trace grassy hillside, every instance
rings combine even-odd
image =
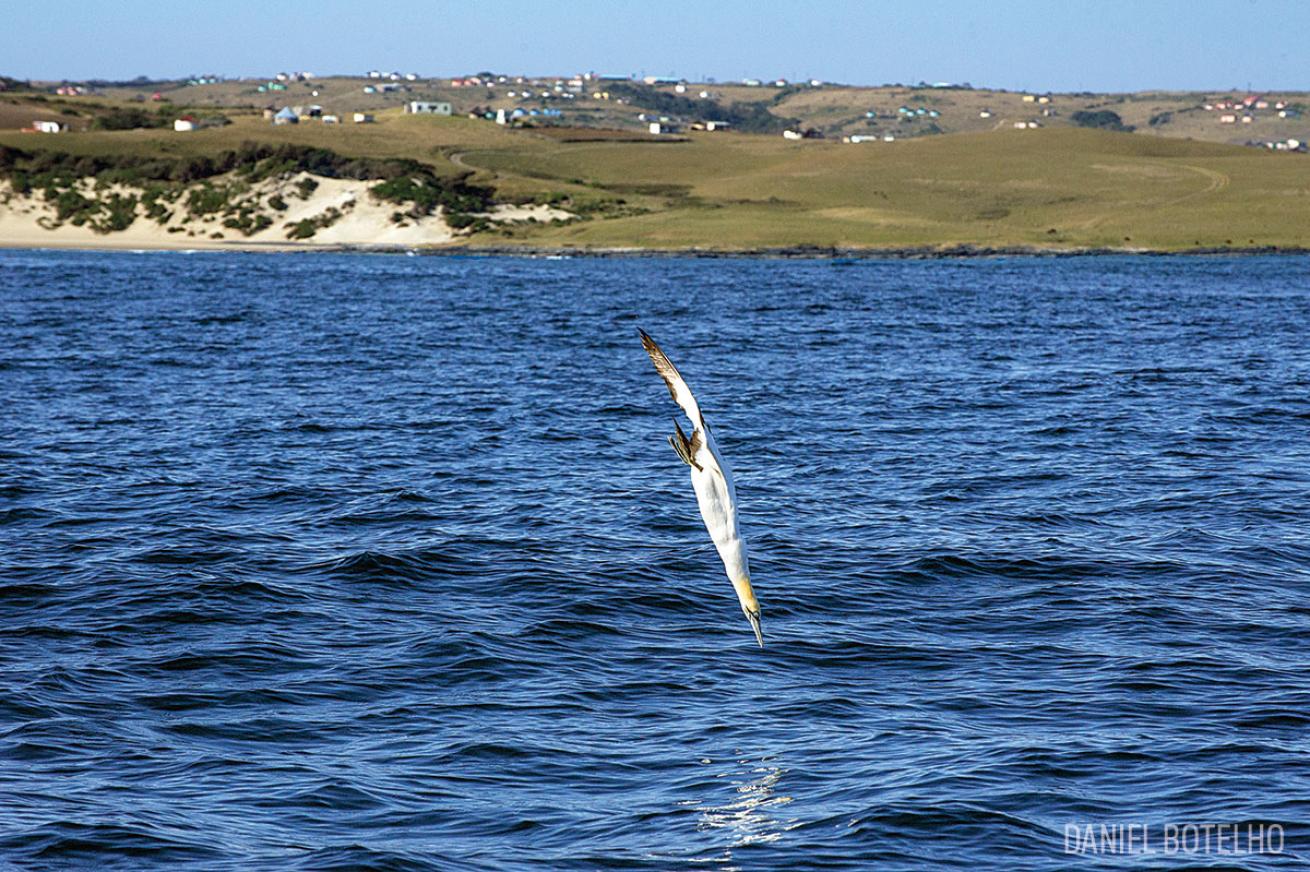
[[[499,201],[553,203],[575,212],[579,219],[561,226],[531,222],[479,232],[464,244],[731,250],[796,246],[872,247],[1011,246],[1172,250],[1217,247],[1310,246],[1310,156],[1177,139],[1062,127],[1018,131],[1005,129],[863,144],[822,141],[789,142],[777,136],[694,133],[680,139],[600,138],[502,128],[484,121],[405,115],[389,109],[373,124],[272,126],[254,114],[231,113],[229,125],[188,133],[157,129],[43,135],[0,132],[0,146],[52,148],[78,155],[212,156],[250,142],[324,147],[346,157],[411,158],[428,165],[436,175],[491,187]],[[824,91],[787,94],[783,101],[817,101]]]
[[[1310,165],[1306,157],[1218,145],[1067,128],[942,136],[905,142],[852,145],[829,142],[794,143],[757,137],[701,135],[684,144],[537,144],[530,148],[472,150],[461,156],[464,163],[487,169],[484,181],[532,179],[535,184],[566,183],[604,191],[645,212],[526,233],[518,239],[542,245],[739,248],[799,245],[881,247],[958,245],[1180,249],[1207,247],[1300,246],[1310,244]]]

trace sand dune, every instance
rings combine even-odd
[[[250,194],[265,203],[275,196],[287,205],[282,211],[266,207],[259,211],[272,221],[271,225],[250,235],[224,225],[224,214],[189,215],[180,196],[169,219],[162,223],[146,217],[144,206],[137,204],[135,221],[125,230],[106,233],[68,223],[57,224],[55,208],[38,193],[18,196],[4,182],[0,188],[0,246],[108,249],[177,249],[298,250],[349,247],[384,247],[407,248],[448,245],[463,237],[438,213],[428,216],[406,215],[402,206],[374,198],[368,191],[378,181],[333,179],[301,173],[286,178],[265,180],[251,187]],[[485,217],[495,223],[572,217],[566,212],[544,206],[499,206]],[[288,240],[288,229],[302,220],[321,224],[309,238]],[[100,190],[100,195],[141,193],[129,188],[114,186]],[[78,189],[87,196],[95,195],[94,179],[86,179]],[[308,179],[316,185],[306,196],[301,185]]]

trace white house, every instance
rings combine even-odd
[[[33,129],[42,133],[60,133],[64,128],[58,121],[44,121],[38,120],[33,122]]]
[[[792,141],[798,141],[804,138],[802,133],[798,131],[789,129],[783,131],[782,136],[786,139]]]
[[[353,114],[353,122],[357,124],[368,123],[373,123],[375,119],[373,115],[368,113],[357,112]]]
[[[508,121],[505,109],[502,108],[497,110],[496,114],[495,123],[502,126],[506,125]]]
[[[1231,114],[1226,114],[1219,117],[1219,123],[1224,124],[1232,124],[1236,123],[1236,116]]]
[[[339,116],[332,114],[323,114],[320,121],[324,124],[339,124],[340,120]]]
[[[705,129],[708,131],[718,131],[727,129],[730,125],[729,122],[723,121],[715,121],[711,120],[705,122]]]
[[[405,112],[412,114],[430,114],[448,116],[452,115],[452,105],[448,102],[409,101],[405,106]]]
[[[648,126],[649,133],[653,135],[659,135],[665,131],[661,123],[657,121],[651,121]]]
[[[197,130],[197,125],[194,119],[188,117],[176,119],[173,124],[173,129],[177,132],[191,132]]]

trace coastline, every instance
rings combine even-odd
[[[836,247],[800,245],[796,246],[731,249],[679,248],[602,248],[518,246],[484,246],[460,244],[422,250],[417,253],[435,255],[608,258],[642,258],[687,257],[713,259],[797,259],[801,260],[956,259],[1015,257],[1176,256],[1220,256],[1301,255],[1310,254],[1310,247],[1264,246],[1230,247],[1226,246],[1177,249],[1087,247],[989,246],[964,245],[942,246]]]
[[[1119,256],[1293,256],[1310,254],[1310,246],[1219,246],[1178,249],[1083,247],[990,246],[961,245],[945,246],[833,247],[807,245],[732,249],[495,245],[481,245],[464,241],[435,245],[409,245],[393,243],[328,243],[237,240],[132,238],[129,232],[93,239],[70,239],[51,232],[48,238],[30,236],[20,239],[0,238],[0,249],[25,250],[204,252],[223,251],[241,253],[354,253],[462,257],[516,257],[530,259],[593,258],[600,259],[649,258],[822,260],[826,261],[971,259],[1005,257],[1040,257],[1053,258]]]

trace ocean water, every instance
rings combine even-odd
[[[1310,858],[1310,259],[1126,257],[857,262],[675,259],[559,260],[341,255],[3,252],[0,266],[0,864],[22,869],[1061,869],[1296,868]],[[638,325],[653,333],[689,380],[734,470],[767,644],[759,650],[699,518],[686,471],[665,441],[675,408],[637,341]],[[1125,850],[1088,854],[1083,833],[1143,826]],[[1233,826],[1206,849],[1182,827]]]

